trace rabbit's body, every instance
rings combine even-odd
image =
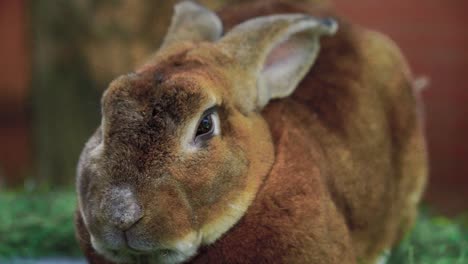
[[[391,40],[380,34],[342,23],[336,35],[322,40],[320,54],[312,69],[290,97],[270,103],[263,113],[272,131],[276,153],[275,165],[265,185],[273,189],[259,192],[259,200],[267,204],[256,204],[262,212],[256,215],[267,215],[272,211],[276,211],[266,222],[278,221],[277,227],[284,231],[279,232],[273,228],[270,232],[284,235],[281,239],[304,243],[287,230],[298,230],[298,223],[304,223],[303,231],[297,234],[303,238],[303,233],[316,229],[323,234],[329,231],[330,244],[324,243],[322,250],[335,248],[336,252],[343,250],[349,237],[356,257],[363,259],[375,258],[384,249],[390,249],[403,235],[411,225],[417,212],[417,206],[426,182],[427,168],[424,136],[422,130],[417,94],[413,90],[413,80],[405,60]],[[297,13],[307,11],[312,15],[323,17],[324,11],[297,4],[276,2],[272,4],[251,4],[240,7],[236,10],[227,9],[221,13],[225,25],[234,25],[253,17],[285,12]],[[349,229],[344,233],[339,232],[343,221]],[[285,248],[272,251],[281,255],[289,251]],[[290,221],[291,216],[299,217],[300,221]],[[262,241],[269,241],[274,235],[270,234]],[[337,254],[338,259],[334,263],[340,263],[341,254]],[[321,222],[325,224],[320,229],[316,224]],[[290,250],[294,260],[298,256]],[[322,207],[323,213],[317,213]]]
[[[426,179],[426,160],[424,140],[410,73],[405,61],[391,41],[381,35],[342,23],[335,36],[322,38],[320,53],[314,65],[289,97],[272,101],[260,112],[266,123],[247,111],[251,105],[242,102],[241,113],[233,118],[237,124],[247,117],[255,119],[252,126],[243,123],[244,131],[222,125],[221,133],[227,133],[223,136],[239,142],[239,148],[244,149],[242,157],[249,159],[249,174],[266,174],[261,178],[247,176],[247,187],[225,180],[233,188],[241,188],[233,194],[222,185],[218,188],[227,196],[233,195],[227,206],[216,202],[207,209],[214,212],[197,213],[198,217],[210,219],[199,231],[203,246],[189,259],[192,263],[375,263],[379,255],[396,244],[412,224]],[[242,68],[225,74],[212,67],[224,58],[216,55],[214,59],[208,59],[209,47],[191,55],[191,61],[203,62],[191,66],[178,59],[178,55],[172,55],[156,64],[149,64],[136,72],[145,76],[133,87],[143,87],[150,77],[156,75],[160,78],[181,74],[186,79],[195,78],[192,71],[208,80],[200,81],[208,87],[228,85],[242,74]],[[308,13],[322,17],[324,12],[311,10],[298,5],[279,3],[246,5],[220,12],[223,24],[229,28],[253,17],[282,13]],[[90,262],[105,263],[102,257],[96,254],[90,242],[89,227],[82,221],[87,201],[81,197],[81,211],[77,212],[77,233]],[[105,97],[104,104],[115,99],[122,84],[111,86]],[[177,218],[175,231],[160,233],[174,237],[179,230],[191,229],[177,216],[172,216]],[[184,54],[195,46],[188,45],[168,51],[172,54]],[[241,159],[234,163],[225,162],[228,173],[244,163]],[[248,97],[248,91],[234,91],[227,98]],[[81,163],[89,163],[88,153],[83,155]],[[138,193],[135,199],[152,199]],[[182,69],[174,70],[170,67],[181,63]],[[171,208],[178,211],[186,205],[182,204]],[[221,63],[230,69],[230,60]],[[136,192],[146,190],[142,184]],[[171,104],[178,105],[178,100],[171,100]],[[137,138],[134,145],[143,142]],[[162,262],[179,262],[166,259]],[[130,139],[119,139],[128,143]]]

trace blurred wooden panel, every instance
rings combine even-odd
[[[25,174],[26,169],[30,163],[30,146],[29,119],[27,113],[27,98],[29,94],[30,68],[29,46],[27,36],[27,23],[25,2],[22,0],[14,1],[0,1],[0,36],[2,36],[0,43],[0,137],[0,182],[8,185],[12,185],[21,183]]]
[[[337,10],[352,21],[388,34],[397,42],[408,59],[416,76],[429,76],[430,84],[423,94],[425,106],[427,132],[431,164],[431,175],[427,196],[427,200],[437,205],[442,212],[455,212],[468,209],[466,202],[468,198],[468,85],[466,79],[468,75],[468,17],[466,13],[468,9],[468,1],[460,0],[441,1],[437,0],[415,0],[411,1],[401,0],[387,1],[365,0],[358,1],[334,0]]]

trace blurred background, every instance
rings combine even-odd
[[[19,193],[65,190],[73,197],[72,191],[77,160],[82,147],[100,121],[99,103],[100,95],[111,79],[120,74],[130,71],[156,49],[168,26],[175,0],[156,1],[150,0],[28,0],[0,0],[0,192],[11,194],[6,198],[0,200],[0,207],[19,201]],[[357,24],[385,33],[397,42],[410,63],[415,76],[429,84],[423,93],[426,123],[426,131],[430,157],[430,179],[424,202],[433,211],[450,217],[462,214],[468,210],[468,85],[467,79],[468,75],[468,0],[398,0],[388,1],[366,0],[355,1],[343,0],[302,0],[334,8],[338,14]],[[228,3],[241,2],[243,0],[200,0],[204,5],[215,9]],[[31,199],[24,198],[25,204]]]

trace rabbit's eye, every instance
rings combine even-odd
[[[197,137],[201,135],[206,134],[213,131],[213,120],[211,112],[210,114],[203,117],[200,122],[197,129],[196,136]]]
[[[218,113],[216,112],[217,106],[210,108],[203,113],[202,117],[198,123],[197,129],[195,133],[194,141],[197,145],[198,144],[205,142],[214,136],[219,134],[220,130]]]

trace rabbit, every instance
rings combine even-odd
[[[102,123],[86,144],[78,161],[77,186],[78,203],[75,220],[78,239],[89,263],[378,263],[403,237],[412,226],[427,178],[427,159],[419,97],[413,88],[413,80],[407,63],[394,43],[384,35],[352,25],[334,16],[330,11],[302,4],[277,1],[259,1],[222,9],[217,14],[193,2],[182,2],[176,5],[171,24],[160,48],[138,69],[112,81],[102,96]]]

